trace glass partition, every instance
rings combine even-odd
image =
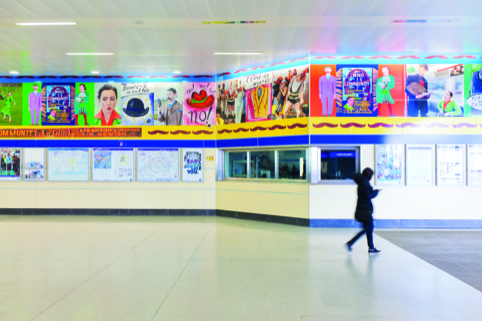
[[[306,150],[278,150],[278,179],[295,179],[299,180],[302,179],[306,179]]]

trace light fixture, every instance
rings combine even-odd
[[[21,26],[60,26],[77,25],[77,23],[75,22],[29,22],[25,23],[15,23],[16,25]]]
[[[261,55],[264,53],[260,52],[215,52],[212,54],[217,55]]]
[[[92,74],[98,74],[101,72],[97,71],[91,71]]]
[[[9,73],[14,75],[18,75],[20,73],[17,71],[10,71]]]
[[[183,72],[179,71],[173,71],[174,74],[180,74]]]
[[[66,53],[66,55],[70,55],[89,56],[107,56],[114,55],[114,53]]]

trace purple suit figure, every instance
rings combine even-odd
[[[331,116],[333,111],[333,104],[335,96],[336,88],[336,78],[330,74],[332,70],[328,65],[324,70],[326,73],[326,75],[319,78],[319,96],[321,100],[322,106],[322,116]]]
[[[39,125],[39,122],[42,104],[42,93],[38,92],[38,86],[39,85],[35,84],[33,86],[34,92],[30,93],[29,96],[29,110],[31,114],[31,125]]]

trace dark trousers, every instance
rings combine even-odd
[[[373,241],[373,232],[374,228],[373,221],[368,221],[366,222],[361,222],[363,225],[363,230],[361,231],[357,234],[349,241],[347,243],[350,247],[362,236],[366,233],[367,242],[369,249],[373,249],[374,248]]]

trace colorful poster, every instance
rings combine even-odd
[[[456,186],[460,186],[464,185],[464,172],[465,168],[464,164],[465,145],[441,144],[437,146],[437,186],[446,186],[451,185]]]
[[[241,123],[246,122],[246,103],[246,78],[242,77],[225,81],[216,82],[216,124],[219,125],[233,123]]]
[[[468,186],[482,186],[482,145],[478,144],[469,144],[467,153],[468,157],[468,172],[467,170],[468,176]]]
[[[22,83],[6,83],[4,84],[0,84],[0,126],[15,126],[22,125],[23,96],[22,91]]]
[[[94,121],[94,104],[96,99],[94,83],[76,83],[74,105],[74,120],[76,126],[89,126],[93,125]]]
[[[406,145],[406,173],[407,177],[406,181],[407,185],[418,186],[433,186],[433,159],[434,149],[433,145]]]
[[[465,84],[464,89],[464,95],[465,99],[464,104],[464,117],[475,116],[482,116],[482,64],[467,64],[461,68],[464,73],[464,80]]]
[[[336,113],[337,117],[371,117],[376,116],[375,110],[377,105],[376,101],[376,93],[373,89],[378,80],[378,65],[363,65],[358,66],[350,65],[343,66],[337,65],[337,104]]]
[[[252,89],[246,90],[246,118],[247,122],[251,122],[269,120],[272,118],[271,109],[272,102],[271,101],[272,96],[271,91],[271,84],[264,84],[266,85],[261,85]]]
[[[93,167],[92,181],[130,182],[134,181],[134,149],[116,148],[93,148],[92,159],[92,169]]]
[[[22,126],[29,126],[40,125],[41,121],[42,97],[43,97],[42,90],[44,88],[40,82],[36,82],[34,83],[23,83],[22,86],[23,105],[22,107],[23,111],[22,116]]]
[[[0,176],[0,181],[21,181],[21,148],[0,148],[1,165]]]
[[[290,68],[272,71],[272,94],[271,98],[272,102],[271,115],[271,119],[281,119],[305,117],[309,117],[310,83],[310,67],[306,65]]]
[[[153,126],[154,124],[154,83],[122,83],[122,116],[121,125],[130,126],[136,125],[137,126]]]
[[[215,125],[216,114],[215,107],[215,99],[216,91],[214,82],[202,82],[190,83],[184,82],[184,97],[183,122],[184,125]]]
[[[311,81],[310,94],[311,97],[310,102],[310,116],[313,117],[335,117],[336,115],[336,100],[335,102],[336,94],[336,86],[337,82],[336,75],[336,65],[311,65],[310,68]]]
[[[175,182],[179,181],[179,149],[163,149],[141,148],[137,148],[137,182],[160,182],[164,181],[171,182]]]
[[[375,184],[381,186],[399,186],[403,185],[403,145],[375,145]]]
[[[182,82],[177,82],[173,83],[154,83],[154,103],[155,107],[154,112],[154,125],[158,126],[171,125],[178,126],[183,125],[183,84]]]
[[[23,148],[23,173],[24,181],[45,181],[45,149],[43,148]]]
[[[60,84],[50,85],[44,85],[42,101],[42,125],[74,125],[75,121],[74,111],[75,89],[75,84]]]
[[[203,182],[203,149],[182,149],[182,182]]]
[[[122,104],[121,98],[122,94],[122,84],[118,83],[111,82],[107,83],[95,83],[95,91],[96,97],[95,96],[94,126],[116,126],[121,124]]]
[[[376,84],[374,84],[376,93],[376,103],[374,106],[374,116],[383,117],[405,117],[405,87],[404,80],[405,66],[400,64],[401,65],[378,65],[378,78]]]
[[[89,148],[48,148],[48,181],[90,181],[89,152]]]
[[[464,114],[463,110],[464,104],[464,83],[463,68],[459,70],[462,65],[438,64],[426,65],[428,64],[406,64],[407,72],[407,78],[405,82],[405,91],[407,98],[407,117],[460,117]]]

